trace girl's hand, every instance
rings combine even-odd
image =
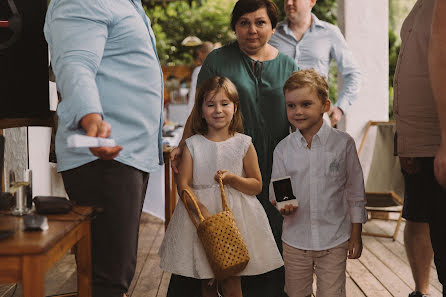
[[[181,160],[183,151],[183,147],[182,146],[178,146],[173,149],[170,154],[171,166],[172,170],[177,174],[179,173],[179,167]]]
[[[221,174],[222,181],[224,185],[229,184],[230,184],[234,176],[234,174],[233,173],[226,170],[219,170],[214,177],[214,178],[218,183],[219,177]]]

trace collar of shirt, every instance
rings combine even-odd
[[[322,146],[326,144],[331,128],[324,119],[321,127],[317,133],[313,136],[312,145],[313,146]],[[295,129],[297,130],[293,133],[293,137],[297,140],[297,144],[299,148],[303,148],[308,146],[307,142],[306,140],[298,129]]]
[[[285,19],[285,20],[281,22],[277,25],[277,29],[279,29],[283,30],[286,34],[294,37],[295,39],[294,35],[289,26],[289,20]],[[325,24],[321,21],[313,14],[312,15],[312,23],[309,29],[310,33],[311,32],[317,27],[321,28],[325,28]]]

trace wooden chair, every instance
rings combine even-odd
[[[398,157],[394,155],[394,137],[396,128],[394,122],[377,122],[371,121],[367,124],[365,132],[357,153],[361,158],[361,153],[366,145],[373,148],[371,163],[365,186],[367,201],[366,208],[370,214],[369,219],[396,220],[396,226],[393,234],[363,232],[364,235],[391,238],[395,240],[399,230],[402,219],[402,209],[404,193],[404,182]],[[390,213],[397,213],[396,218],[391,218]],[[371,135],[376,132],[376,138],[374,142]]]

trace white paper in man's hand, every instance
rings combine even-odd
[[[92,147],[112,147],[116,146],[115,140],[104,138],[87,136],[78,134],[75,134],[70,136],[67,139],[67,146],[70,148]]]

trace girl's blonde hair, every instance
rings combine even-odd
[[[219,92],[223,92],[232,103],[233,101],[235,110],[233,117],[229,127],[229,133],[233,134],[236,132],[243,133],[243,127],[240,108],[240,103],[237,90],[235,86],[228,78],[218,76],[209,79],[202,83],[195,97],[195,103],[191,113],[191,126],[192,134],[206,134],[208,130],[208,126],[202,114],[202,107],[205,100],[208,96],[215,96]]]

